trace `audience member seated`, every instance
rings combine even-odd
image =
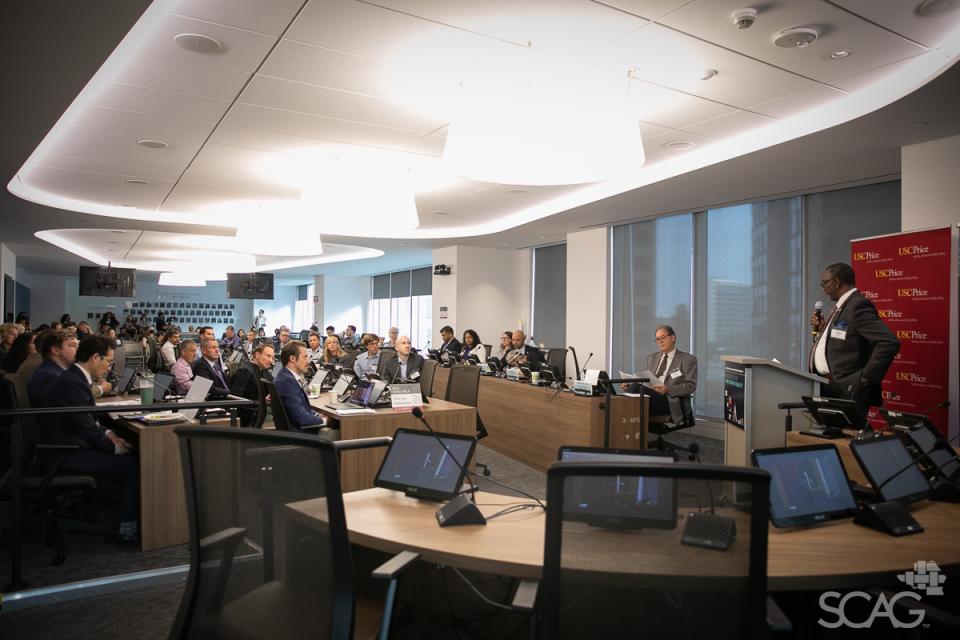
[[[345,330],[341,338],[341,345],[344,349],[351,350],[356,350],[360,343],[358,338],[356,335],[356,327],[353,325],[348,325]]]
[[[75,362],[78,345],[78,340],[74,334],[63,331],[49,331],[42,336],[40,343],[40,353],[43,361],[27,381],[27,391],[31,407],[40,407],[49,406],[49,398],[52,387],[61,374]]]
[[[13,344],[13,343],[20,334],[20,328],[15,323],[6,323],[0,326],[0,358],[5,357],[9,352]]]
[[[31,354],[36,353],[36,348],[34,343],[36,336],[33,332],[26,332],[17,336],[12,343],[7,353],[0,360],[0,369],[10,373],[16,372],[20,366]]]
[[[337,337],[337,338],[339,342],[339,337],[336,333],[335,331],[335,327],[332,325],[330,325],[325,328],[325,337],[329,337],[332,336]]]
[[[498,348],[491,353],[491,357],[502,364],[505,360],[507,355],[512,349],[512,331],[508,330],[501,334]]]
[[[515,330],[512,334],[512,348],[504,359],[503,364],[508,367],[529,367],[531,371],[538,371],[542,363],[542,355],[537,347],[525,343],[525,333],[521,330]]]
[[[309,359],[314,362],[319,361],[322,359],[324,351],[324,346],[320,338],[319,334],[315,332],[311,332],[308,337],[309,353]]]
[[[314,427],[325,424],[324,418],[312,408],[304,389],[306,382],[304,375],[307,370],[309,360],[306,345],[299,341],[293,340],[288,343],[281,352],[281,362],[283,366],[275,380],[276,388],[287,414],[291,430],[298,431],[303,431],[305,427]]]
[[[388,331],[389,339],[382,341],[381,348],[396,348],[396,346],[399,334],[399,329],[396,327],[390,327]]]
[[[86,337],[93,335],[92,329],[88,323],[84,321],[80,321],[76,326],[76,330],[77,338],[82,341]]]
[[[78,449],[65,454],[60,466],[60,471],[84,474],[119,481],[121,489],[120,520],[118,539],[121,543],[138,543],[139,481],[138,461],[130,455],[130,445],[111,431],[100,426],[94,414],[86,413],[71,414],[41,417],[40,443],[78,445]],[[112,365],[115,347],[108,338],[93,336],[81,340],[76,353],[76,362],[62,373],[52,385],[46,406],[59,407],[93,406],[95,402],[90,387],[94,379],[103,378]]]
[[[197,329],[198,339],[201,344],[204,339],[208,338],[215,339],[215,333],[213,327],[208,325],[206,326],[202,326]]]
[[[448,351],[458,354],[462,351],[462,344],[455,338],[453,328],[448,325],[441,328],[440,333],[443,341],[439,349],[441,352]]]
[[[162,360],[162,365],[164,370],[169,371],[177,361],[176,349],[180,342],[180,330],[176,328],[168,328],[164,335],[163,343],[160,349]]]
[[[356,358],[354,365],[354,371],[360,380],[367,379],[369,374],[375,374],[379,367],[380,356],[379,343],[379,337],[375,334],[366,334],[364,338],[363,345],[365,351],[360,353]]]
[[[174,393],[181,396],[186,395],[192,384],[194,377],[194,373],[193,366],[196,360],[197,352],[197,344],[192,340],[186,339],[180,345],[180,356],[171,368],[171,372],[174,377]],[[162,398],[154,399],[159,402]]]
[[[395,353],[389,355],[383,354],[380,369],[381,378],[390,383],[400,380],[415,380],[419,378],[424,360],[422,356],[412,352],[410,338],[406,336],[400,336],[396,342]]]
[[[280,352],[290,341],[290,330],[286,326],[282,326],[278,332],[277,337],[274,341],[274,346],[275,352]]]
[[[461,360],[466,362],[469,358],[474,357],[481,363],[486,363],[486,349],[475,330],[469,329],[463,333],[463,346],[460,354]]]
[[[221,347],[227,349],[227,348],[232,350],[237,348],[241,345],[241,341],[232,325],[228,325],[225,330],[225,334],[221,342]]]
[[[32,332],[29,316],[26,312],[20,312],[17,316],[15,324],[19,325],[21,328],[21,333],[28,332]]]
[[[679,426],[687,426],[692,424],[694,419],[690,398],[697,388],[698,364],[696,357],[691,354],[676,349],[677,337],[672,327],[664,325],[656,328],[655,339],[659,350],[646,357],[646,370],[653,372],[657,379],[648,384],[653,390],[645,390],[650,397],[649,410],[651,416],[669,415],[673,423]],[[629,392],[640,393],[640,383],[634,383],[627,388]]]
[[[324,364],[332,364],[339,365],[345,369],[353,369],[355,357],[342,349],[339,337],[335,335],[329,335],[324,342],[324,349],[322,357],[320,361]]]
[[[201,357],[194,369],[195,375],[210,379],[214,382],[207,396],[211,399],[221,399],[229,394],[229,385],[227,373],[221,363],[218,342],[213,338],[208,337],[201,340],[200,348]]]
[[[275,353],[272,344],[261,344],[254,348],[251,359],[235,371],[231,379],[230,390],[232,395],[256,401],[259,397],[258,380],[263,379],[273,382],[272,371],[274,364]],[[242,426],[249,426],[256,412],[251,409],[239,409],[238,414]]]

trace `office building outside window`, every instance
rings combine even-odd
[[[432,335],[432,272],[430,267],[378,275],[371,278],[371,297],[368,307],[368,329],[387,338],[390,326],[397,326],[400,335],[409,335],[415,348],[422,349],[430,342]]]

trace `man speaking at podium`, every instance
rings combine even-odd
[[[810,319],[815,340],[809,358],[810,372],[829,378],[830,382],[821,388],[821,395],[855,401],[860,419],[857,427],[864,427],[869,407],[882,405],[881,382],[900,348],[900,342],[879,317],[874,304],[860,293],[855,286],[855,275],[852,267],[844,262],[828,265],[821,275],[820,285],[824,292],[836,305],[827,319],[815,312]]]

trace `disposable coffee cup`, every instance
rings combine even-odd
[[[141,405],[150,405],[154,403],[154,392],[153,385],[148,383],[145,380],[140,389],[140,399]]]

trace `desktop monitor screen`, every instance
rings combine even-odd
[[[457,495],[463,482],[464,472],[450,456],[451,452],[465,469],[473,454],[476,443],[475,437],[440,433],[435,435],[424,431],[398,428],[374,481],[374,486],[400,491],[410,496],[439,501],[451,499]],[[449,453],[441,445],[438,438],[447,446]]]
[[[929,427],[923,426],[908,430],[904,435],[912,442],[920,457],[926,459],[931,472],[935,471],[939,477],[949,480],[953,480],[960,477],[960,460],[952,451],[933,426],[928,423]]]
[[[804,525],[853,516],[856,510],[856,503],[836,447],[828,444],[755,450],[751,454],[754,465],[767,471],[771,475],[770,496],[770,520],[777,528]]]
[[[117,395],[122,395],[126,393],[134,376],[138,370],[136,366],[130,366],[125,368],[119,379],[114,387],[114,389]]]
[[[851,442],[850,446],[857,460],[871,484],[884,502],[894,500],[905,503],[909,503],[927,498],[929,493],[929,484],[899,437],[893,436]]]
[[[816,422],[824,427],[837,429],[850,428],[860,429],[863,424],[857,424],[860,419],[857,412],[856,403],[850,400],[821,397],[801,396],[801,399]]]
[[[642,528],[675,529],[677,521],[677,483],[668,478],[646,477],[639,475],[597,477],[572,477],[564,489],[564,513],[567,520],[579,521],[597,527],[638,529]],[[565,446],[559,449],[559,460],[566,462],[615,462],[660,464],[674,462],[672,455],[655,451],[607,449]]]
[[[331,390],[339,396],[346,392],[354,378],[353,373],[344,372],[339,377]]]

